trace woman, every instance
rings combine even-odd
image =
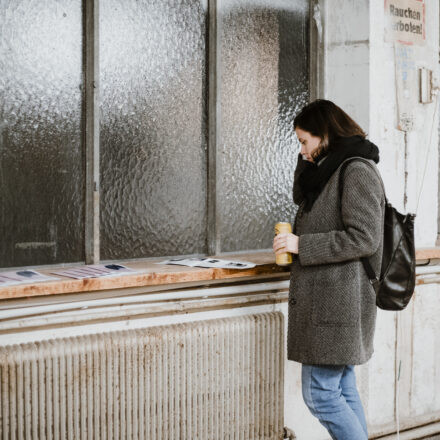
[[[287,358],[301,363],[302,393],[305,402],[311,412],[328,431],[334,440],[363,440],[368,438],[366,421],[356,384],[354,366],[367,362],[372,356],[376,314],[375,293],[360,259],[367,256],[375,272],[379,274],[383,247],[383,229],[385,198],[379,172],[375,164],[379,162],[379,147],[366,139],[366,134],[345,112],[331,101],[319,99],[304,107],[294,119],[294,128],[301,145],[297,166],[294,174],[293,201],[299,206],[292,233],[279,234],[274,238],[273,247],[275,254],[290,252],[294,255],[291,269],[288,312]],[[342,176],[342,192],[338,185],[342,163],[350,157],[364,158],[347,163]]]

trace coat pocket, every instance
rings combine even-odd
[[[315,326],[355,327],[359,324],[360,314],[360,299],[357,292],[349,282],[343,282],[331,283],[327,281],[314,281],[312,312],[312,321]]]

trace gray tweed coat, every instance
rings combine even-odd
[[[338,179],[341,167],[335,171],[314,203],[310,212],[302,212],[303,198],[297,180],[305,162],[299,158],[294,175],[293,200],[299,207],[292,232],[299,236],[298,254],[294,254],[291,266],[288,311],[287,358],[301,363],[312,364],[362,364],[369,360],[373,353],[373,342],[376,320],[375,292],[358,257],[368,256],[376,274],[380,272],[383,244],[383,227],[385,200],[380,174],[373,160],[351,162],[345,169],[341,201],[338,192]],[[325,158],[317,164],[320,166]]]

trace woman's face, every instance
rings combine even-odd
[[[303,158],[311,162],[313,162],[311,155],[312,151],[316,149],[319,145],[321,141],[320,137],[314,136],[310,133],[298,127],[295,130],[297,136],[300,142],[301,146],[301,153],[303,156]]]

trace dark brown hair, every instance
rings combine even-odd
[[[319,137],[321,141],[319,145],[311,155],[313,160],[321,154],[331,149],[333,140],[338,137],[345,137],[359,135],[364,138],[368,136],[357,123],[345,112],[339,107],[331,101],[323,99],[316,99],[302,108],[294,119],[294,129],[299,128],[310,133],[311,135]]]

